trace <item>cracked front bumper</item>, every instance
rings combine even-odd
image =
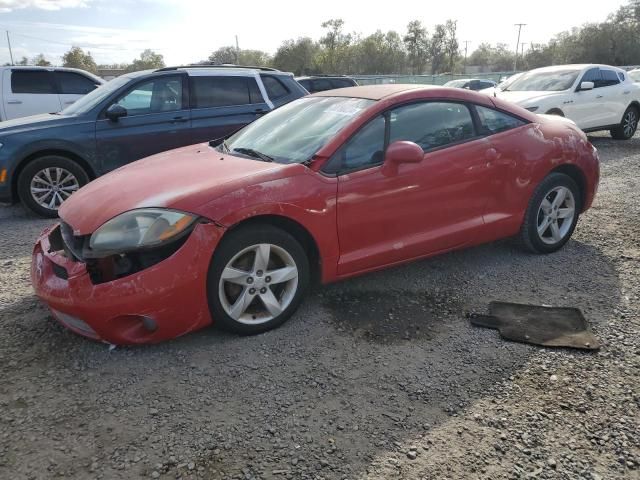
[[[63,251],[50,251],[49,235],[58,225],[45,230],[38,240],[33,251],[31,271],[31,279],[36,294],[51,310],[52,314],[58,321],[71,330],[86,337],[114,344],[130,344],[155,343],[180,336],[208,325],[212,323],[207,300],[207,273],[213,253],[225,229],[210,223],[197,225],[184,244],[172,255],[149,268],[113,281],[97,284],[93,283],[84,263],[69,259]]]

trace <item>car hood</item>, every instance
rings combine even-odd
[[[549,98],[558,95],[564,94],[565,92],[534,91],[498,91],[496,93],[496,97],[508,101],[521,105],[528,104],[532,101],[543,98]]]
[[[130,164],[113,171],[88,184],[70,197],[60,208],[59,217],[73,228],[75,235],[86,235],[92,233],[108,220],[120,214],[133,209],[154,207],[167,208],[196,213],[199,207],[224,194],[266,181],[294,174],[305,167],[298,164],[287,165],[260,161],[221,153],[204,143],[165,152]]]
[[[24,117],[14,119],[0,122],[0,135],[16,133],[27,130],[32,130],[42,128],[54,127],[67,124],[76,121],[76,117],[52,113],[48,113]]]

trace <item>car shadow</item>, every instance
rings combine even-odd
[[[502,341],[496,331],[470,326],[465,314],[484,311],[491,300],[580,307],[596,333],[620,301],[620,284],[614,265],[597,247],[574,239],[562,251],[546,256],[524,254],[511,240],[444,255],[315,289],[295,316],[279,329],[249,338],[233,335],[211,328],[159,345],[118,348],[112,351],[105,345],[80,338],[58,326],[32,296],[0,309],[4,338],[0,354],[0,368],[8,389],[19,378],[33,378],[32,392],[23,392],[27,404],[37,401],[43,371],[63,388],[48,393],[47,402],[53,409],[25,422],[64,422],[65,430],[57,438],[68,445],[84,441],[82,460],[114,453],[122,444],[144,445],[149,437],[179,435],[181,447],[210,478],[227,478],[237,475],[270,477],[273,471],[283,471],[293,479],[312,474],[331,479],[363,475],[373,462],[455,417],[501,387],[501,383],[525,367],[531,356],[545,350],[535,346]],[[160,452],[148,452],[151,464],[162,463],[161,472],[172,472],[176,467]],[[77,411],[54,408],[77,399],[93,407]],[[57,453],[56,461],[63,467],[86,463]],[[125,473],[106,469],[109,478],[126,478]],[[87,437],[74,437],[76,431],[94,432]],[[47,448],[46,439],[39,439],[38,448]],[[11,358],[21,358],[20,364],[10,363]],[[131,468],[144,472],[142,464]],[[589,355],[566,351],[571,356]]]

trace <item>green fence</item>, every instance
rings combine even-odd
[[[475,78],[492,80],[499,83],[503,79],[512,75],[518,72],[493,72],[491,73],[461,74],[420,75],[350,75],[361,85],[387,84],[391,83],[410,84],[442,85],[451,80],[470,78]]]

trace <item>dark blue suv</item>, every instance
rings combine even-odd
[[[271,69],[233,66],[186,66],[131,73],[112,80],[58,113],[33,116],[0,123],[0,202],[19,201],[41,216],[56,217],[59,205],[75,191],[91,180],[129,162],[163,151],[226,136],[271,110],[307,94],[290,74]]]

